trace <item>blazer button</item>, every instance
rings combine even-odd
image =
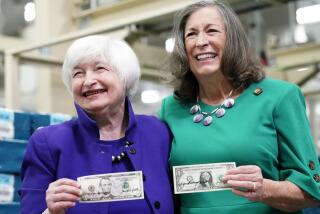
[[[263,91],[263,89],[259,87],[255,89],[253,93],[255,93],[253,94],[257,96],[260,95]]]
[[[161,206],[159,201],[157,201],[154,203],[154,207],[157,209],[160,209],[160,205]]]
[[[309,161],[309,164],[308,165],[311,170],[314,170],[315,168],[315,163],[313,161]]]
[[[136,154],[136,149],[132,147],[129,149],[129,153],[132,154]]]
[[[320,175],[319,174],[315,174],[314,173],[313,178],[316,182],[320,182]]]

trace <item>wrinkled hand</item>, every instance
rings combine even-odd
[[[222,179],[222,181],[228,184],[232,187],[232,191],[236,194],[247,198],[252,201],[262,201],[264,194],[263,181],[264,181],[260,167],[259,167],[255,165],[246,165],[244,166],[236,167],[236,168],[228,170]]]
[[[69,179],[63,178],[58,180],[51,183],[48,188],[46,192],[46,199],[47,207],[50,213],[51,214],[64,214],[67,209],[72,207],[75,206],[75,202],[79,200],[80,194],[80,187],[77,183],[76,181]]]

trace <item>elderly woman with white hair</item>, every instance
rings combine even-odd
[[[67,51],[63,66],[63,80],[74,100],[78,116],[77,118],[59,125],[50,126],[37,130],[30,139],[22,166],[22,186],[20,190],[22,214],[39,213],[61,214],[98,213],[110,214],[115,213],[159,213],[168,214],[173,213],[173,201],[168,166],[168,158],[172,136],[166,125],[154,117],[134,114],[129,99],[135,90],[140,76],[140,69],[138,59],[132,50],[125,42],[108,38],[104,36],[94,35],[76,40]],[[133,171],[143,171],[144,200],[132,200],[102,203],[78,203],[81,195],[80,186],[76,181],[78,177],[90,175]]]

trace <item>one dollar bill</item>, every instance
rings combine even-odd
[[[99,202],[120,201],[127,200],[144,199],[144,192],[142,175],[142,171],[134,171],[132,172],[112,173],[106,174],[102,174],[79,177],[78,176],[77,180],[80,185],[81,193],[80,198],[80,202],[86,203],[87,202]]]
[[[237,167],[236,166],[235,162],[227,162],[223,163],[219,163],[203,164],[193,165],[173,166],[174,190],[175,194],[191,193],[200,192],[214,191],[230,189],[228,185],[221,181],[221,179],[227,170]]]

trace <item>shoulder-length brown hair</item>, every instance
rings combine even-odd
[[[183,102],[194,101],[198,95],[199,85],[195,77],[190,69],[185,46],[184,38],[186,22],[192,13],[204,7],[216,7],[223,19],[226,31],[226,41],[221,63],[221,70],[223,74],[230,82],[233,88],[248,87],[251,83],[256,82],[264,78],[265,74],[259,60],[251,52],[247,36],[240,21],[235,13],[229,5],[221,1],[217,0],[207,1],[201,1],[186,7],[175,15],[173,31],[173,36],[175,43],[173,51],[170,56],[169,65],[172,75],[172,81],[174,84],[174,92],[177,99]]]

